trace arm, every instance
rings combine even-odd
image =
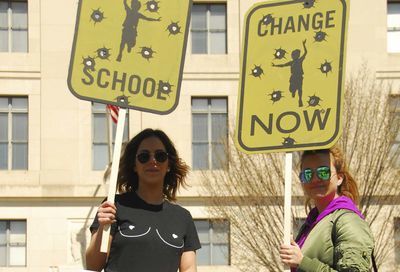
[[[292,63],[292,61],[289,61],[289,62],[282,64],[278,64],[272,63],[272,66],[275,67],[281,67],[290,66]]]
[[[179,272],[197,272],[196,258],[196,254],[195,251],[187,251],[182,254],[182,255],[179,267]]]
[[[300,58],[303,60],[307,54],[306,41],[305,39],[303,42],[304,53],[302,57]]]
[[[101,243],[103,230],[103,226],[98,229],[92,234],[91,239],[89,246],[86,251],[86,268],[90,270],[97,271],[101,271],[105,266],[108,255],[108,253],[106,253],[100,252]],[[111,243],[112,241],[112,236],[110,235],[108,252],[109,252]]]
[[[341,217],[337,224],[337,233],[336,231],[337,241],[333,249],[337,258],[333,268],[317,259],[312,259],[308,257],[304,256],[298,268],[298,271],[308,271],[312,272],[317,271],[353,271],[365,272],[369,271],[371,255],[374,245],[372,234],[367,223],[354,213],[348,213]]]
[[[147,17],[140,13],[139,14],[139,18],[142,19],[149,21],[161,21],[161,17],[155,19],[153,18]]]
[[[105,266],[108,254],[100,252],[100,250],[104,225],[109,224],[116,222],[115,217],[116,212],[116,208],[114,204],[107,201],[102,203],[98,209],[97,213],[98,229],[92,232],[91,240],[89,245],[86,251],[86,268],[92,270],[97,271],[101,271]],[[109,245],[108,252],[109,252],[110,247],[112,240],[112,236],[110,235]]]

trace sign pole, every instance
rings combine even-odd
[[[286,245],[290,245],[291,235],[291,199],[292,195],[291,191],[292,185],[292,157],[293,153],[289,152],[288,152],[286,153],[285,154],[285,181],[284,204],[284,244]],[[289,271],[290,272],[290,268],[286,267],[285,268],[285,272]]]
[[[120,158],[122,143],[124,128],[125,124],[126,110],[125,108],[120,108],[119,111],[117,127],[115,141],[112,164],[110,179],[109,190],[107,200],[114,203],[115,198],[117,181],[119,166]],[[108,248],[110,232],[111,225],[105,225],[103,231],[102,235],[102,239],[100,251],[104,253],[108,253]]]

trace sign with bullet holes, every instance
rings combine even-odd
[[[191,0],[85,0],[80,0],[78,10],[68,78],[68,85],[71,92],[80,99],[115,105],[121,107],[162,114],[166,114],[172,112],[178,104],[190,16]]]
[[[239,90],[236,135],[236,145],[245,153],[276,152],[287,152],[311,149],[329,148],[336,142],[341,133],[340,120],[343,94],[348,7],[345,0],[295,0],[258,3],[247,12],[245,20],[240,83]]]

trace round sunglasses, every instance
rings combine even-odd
[[[316,173],[317,177],[322,180],[325,181],[326,181],[330,180],[331,176],[331,172],[330,167],[326,166],[321,166],[315,169],[307,168],[300,172],[299,177],[301,182],[304,183],[310,183],[312,179],[314,173]]]
[[[161,163],[165,162],[168,158],[168,153],[164,151],[155,151],[153,155],[154,159],[159,163]],[[143,164],[147,163],[151,158],[152,157],[150,152],[144,151],[136,155],[139,162]]]

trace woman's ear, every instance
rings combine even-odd
[[[343,185],[342,184],[344,179],[344,175],[342,173],[338,173],[337,176],[338,180],[337,181],[337,186]]]

